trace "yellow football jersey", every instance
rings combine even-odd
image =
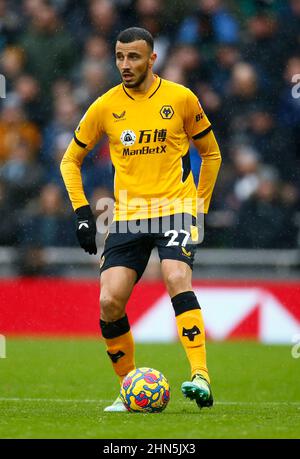
[[[77,144],[84,149],[83,157],[91,150],[105,132],[109,139],[111,160],[114,167],[115,220],[129,220],[143,218],[150,218],[184,212],[196,215],[196,206],[197,192],[190,167],[189,144],[191,138],[197,139],[203,136],[211,130],[211,126],[196,96],[186,87],[155,76],[155,81],[146,93],[139,93],[127,88],[122,84],[111,89],[96,100],[89,108],[81,120],[73,136]],[[79,208],[80,198],[72,205]],[[84,199],[80,205],[87,203]]]

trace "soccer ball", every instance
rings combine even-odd
[[[123,402],[128,411],[133,412],[148,412],[152,413],[156,412],[160,412],[165,409],[170,398],[170,387],[168,381],[162,373],[154,369],[143,367],[130,371],[124,379],[121,388],[120,395]]]

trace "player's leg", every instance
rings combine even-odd
[[[135,270],[121,266],[118,266],[107,269],[101,273],[100,281],[101,285],[100,290],[100,304],[101,314],[100,325],[103,337],[106,343],[107,353],[111,360],[115,372],[121,382],[128,372],[135,368],[134,357],[134,343],[127,316],[125,311],[127,302],[131,294],[137,278],[137,274]]]
[[[202,375],[209,383],[209,378],[206,361],[205,330],[203,318],[200,306],[196,297],[192,289],[192,271],[189,265],[179,260],[163,259],[161,265],[163,278],[167,289],[171,299],[175,314],[179,337],[187,355],[191,368],[191,374],[192,378],[197,374]]]
[[[125,309],[128,300],[135,284],[141,277],[145,269],[151,253],[152,246],[148,238],[140,234],[123,233],[121,234],[117,233],[110,233],[105,242],[104,251],[101,258],[101,265],[100,269],[101,275],[101,286],[100,301],[101,315],[100,324],[103,336],[106,342],[108,356],[110,357],[115,372],[119,378],[120,383],[129,372],[135,368],[134,357],[134,343]],[[126,410],[119,396],[116,401],[110,406],[106,407],[104,411],[110,411],[117,412]]]
[[[182,384],[182,391],[184,395],[196,401],[199,407],[212,405],[213,401],[206,361],[205,332],[204,324],[201,309],[197,299],[192,289],[192,273],[193,261],[196,247],[191,240],[191,228],[194,226],[193,217],[188,215],[188,219],[176,220],[179,214],[173,217],[175,218],[170,220],[170,227],[166,232],[165,227],[156,239],[155,243],[157,247],[161,262],[163,278],[170,296],[175,313],[178,332],[180,340],[184,348],[191,367],[191,371],[192,381],[187,381]],[[188,220],[192,217],[192,221]]]
[[[103,253],[101,257],[100,272],[100,280],[101,284],[100,297],[100,306],[101,312],[100,327],[107,346],[107,352],[112,362],[113,367],[120,381],[134,368],[134,345],[129,323],[125,311],[126,305],[135,284],[139,280],[143,273],[147,264],[151,251],[151,246],[146,235],[130,233],[129,231],[121,232],[119,226],[115,223],[106,239]]]
[[[137,273],[132,269],[120,266],[109,268],[101,273],[100,282],[101,286],[100,295],[100,305],[101,311],[100,326],[106,345],[107,353],[112,363],[113,368],[121,383],[124,377],[127,373],[135,368],[134,357],[134,343],[126,313],[126,305],[136,281]],[[103,410],[107,412],[125,412],[126,409],[118,395],[115,401]]]
[[[181,388],[184,395],[192,400],[195,400],[199,408],[212,406],[213,399],[206,362],[205,331],[203,319],[200,306],[196,297],[192,289],[192,270],[188,264],[179,260],[162,259],[162,271],[164,280],[174,308],[178,332],[181,342],[184,348],[191,367],[191,381],[187,381],[183,383]]]

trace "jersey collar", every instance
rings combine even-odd
[[[157,92],[161,85],[162,80],[161,79],[158,75],[154,74],[155,78],[154,82],[152,84],[146,93],[140,93],[136,92],[129,88],[126,88],[123,83],[122,85],[123,89],[127,96],[132,99],[134,100],[149,99]]]

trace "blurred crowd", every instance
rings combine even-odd
[[[299,214],[300,90],[294,90],[296,74],[300,82],[300,0],[173,0],[0,0],[0,73],[6,78],[6,97],[0,99],[0,245],[20,247],[20,252],[50,246],[78,246],[74,234],[72,209],[66,195],[59,170],[60,161],[78,122],[89,105],[100,95],[120,81],[114,63],[114,44],[118,32],[129,26],[144,26],[153,34],[158,58],[155,70],[161,77],[186,85],[197,94],[211,122],[222,152],[223,163],[209,214],[206,219],[205,247],[292,248],[299,246]],[[94,210],[99,197],[112,195],[112,174],[107,139],[103,138],[85,160],[82,171],[85,190]],[[197,182],[201,158],[191,146],[192,170]]]

